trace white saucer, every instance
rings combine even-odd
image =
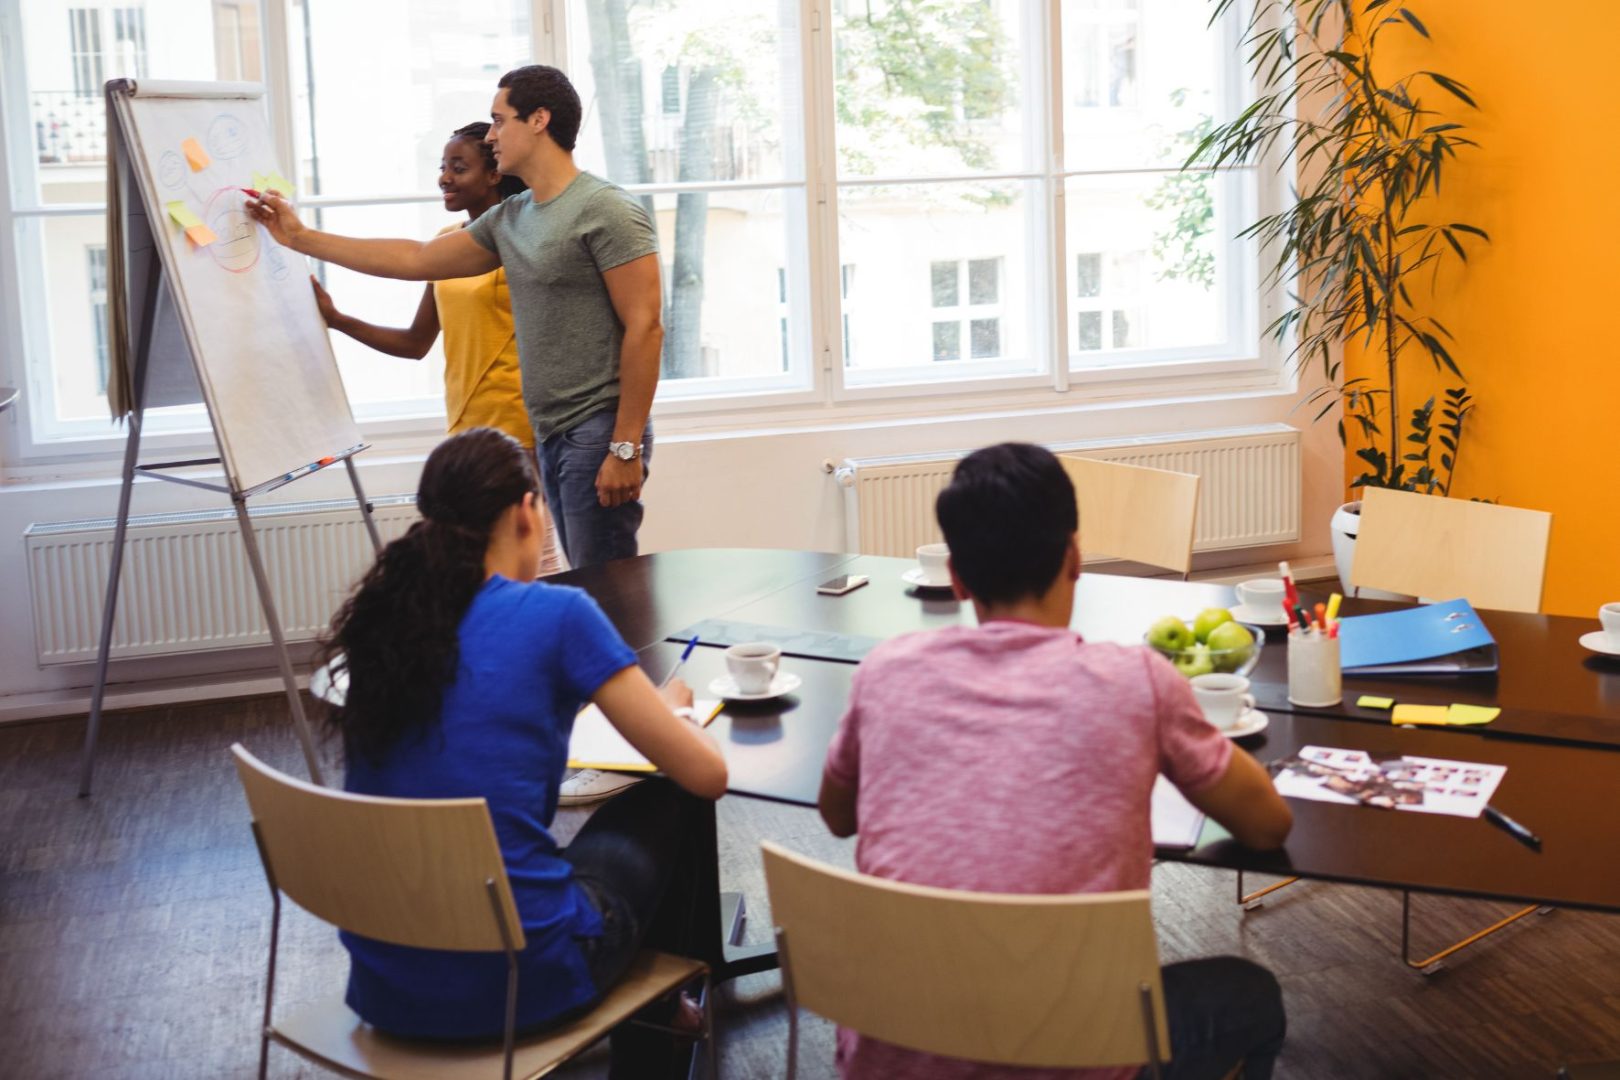
[[[1604,655],[1620,657],[1620,648],[1609,644],[1609,634],[1604,631],[1593,631],[1581,636],[1579,644],[1591,651]]]
[[[1256,734],[1266,729],[1270,720],[1267,715],[1255,709],[1250,709],[1239,718],[1239,722],[1230,728],[1219,729],[1223,735],[1230,739],[1237,739]]]
[[[803,680],[799,675],[787,672],[778,671],[767,690],[755,693],[745,693],[739,690],[733,678],[728,674],[720,676],[711,681],[708,687],[710,693],[727,700],[736,701],[759,701],[772,699],[792,692],[801,686]]]
[[[952,587],[949,581],[942,583],[934,583],[927,580],[921,567],[913,567],[902,574],[901,579],[907,584],[920,589],[939,590],[948,590]]]
[[[1279,627],[1288,625],[1288,617],[1279,609],[1273,614],[1267,615],[1263,613],[1263,609],[1255,609],[1241,603],[1229,609],[1233,621],[1267,627]]]

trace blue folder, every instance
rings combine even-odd
[[[1493,636],[1466,599],[1459,599],[1378,614],[1342,618],[1339,625],[1341,667],[1345,675],[1403,674],[1455,674],[1493,672],[1499,669],[1499,656]]]

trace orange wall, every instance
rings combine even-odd
[[[1409,6],[1429,27],[1431,41],[1400,32],[1380,41],[1380,53],[1400,42],[1394,65],[1435,70],[1467,84],[1480,108],[1473,111],[1425,82],[1418,90],[1425,103],[1468,125],[1480,148],[1458,152],[1432,220],[1465,221],[1489,231],[1493,243],[1471,248],[1468,266],[1449,270],[1437,284],[1435,314],[1458,338],[1453,350],[1479,406],[1462,448],[1454,494],[1553,512],[1552,542],[1543,605],[1546,612],[1593,617],[1599,603],[1620,599],[1620,273],[1620,116],[1612,91],[1612,46],[1620,36],[1620,4],[1581,4],[1579,13],[1473,0],[1414,0]],[[1401,409],[1408,412],[1444,381],[1435,379],[1419,393],[1406,392]],[[1426,358],[1408,357],[1407,371],[1428,367]],[[1363,463],[1346,454],[1347,479]]]

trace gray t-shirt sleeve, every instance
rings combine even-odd
[[[598,272],[605,272],[633,260],[658,251],[656,230],[642,203],[628,193],[612,188],[605,188],[594,195],[579,219],[580,234],[596,265]]]
[[[465,227],[465,231],[481,246],[494,253],[499,254],[495,236],[495,230],[504,218],[510,202],[510,198],[485,211]]]

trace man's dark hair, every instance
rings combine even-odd
[[[577,92],[565,74],[557,68],[545,65],[528,65],[508,71],[498,82],[498,88],[508,90],[508,103],[514,110],[518,119],[526,119],[538,108],[548,109],[550,115],[547,130],[558,146],[567,151],[574,149],[582,117],[582,106]]]
[[[977,450],[959,462],[950,482],[936,499],[936,516],[950,550],[952,563],[965,588],[979,601],[1002,605],[1046,593],[1061,571],[1069,542],[1078,529],[1078,509],[1073,485],[1058,459],[1044,448],[1024,443],[1005,443]]]

